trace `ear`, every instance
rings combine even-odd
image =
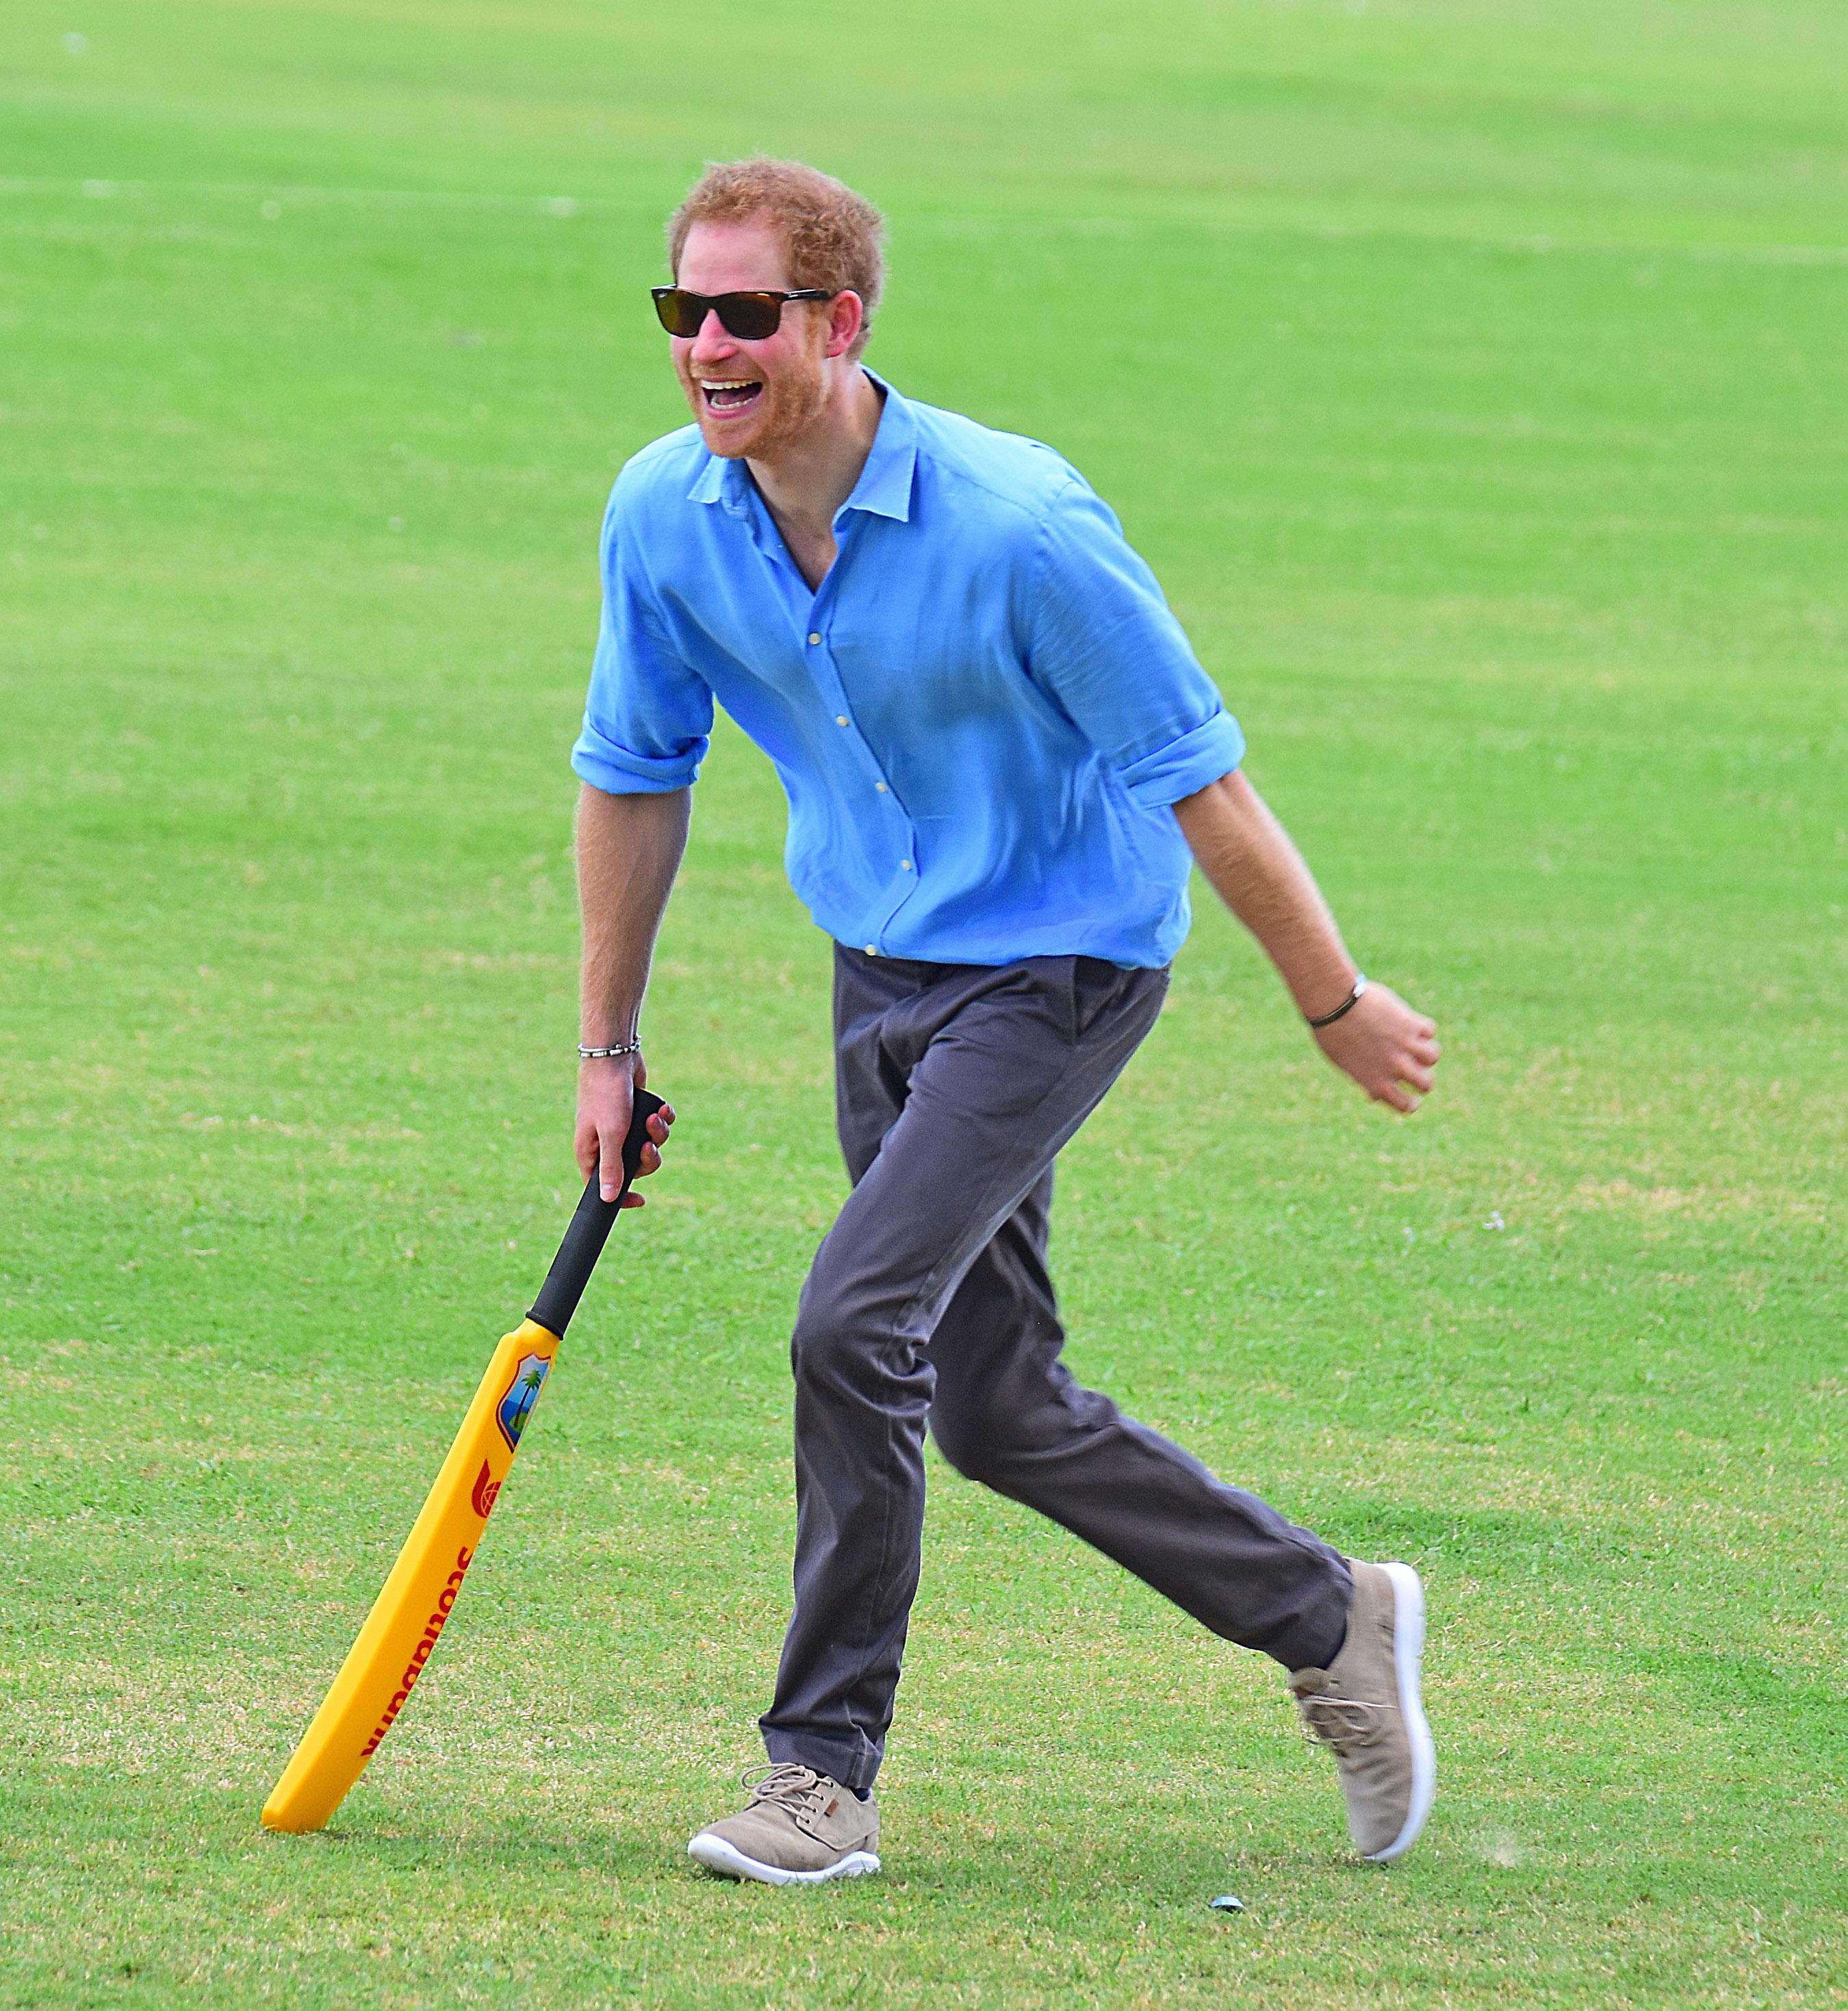
[[[828,335],[825,354],[830,359],[846,354],[860,337],[866,323],[863,302],[857,294],[849,290],[838,294],[828,304]]]

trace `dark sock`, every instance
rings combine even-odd
[[[1349,1566],[1351,1582],[1346,1607],[1344,1612],[1340,1634],[1326,1660],[1322,1666],[1325,1668],[1330,1668],[1339,1656],[1345,1645],[1355,1601],[1355,1596],[1351,1583],[1352,1565],[1350,1561]]]

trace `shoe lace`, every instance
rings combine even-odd
[[[749,1769],[741,1778],[742,1783],[750,1792],[751,1806],[768,1802],[789,1809],[792,1813],[816,1817],[821,1813],[824,1790],[823,1778],[806,1767],[791,1762],[771,1765],[760,1774]]]
[[[1299,1706],[1305,1739],[1312,1743],[1326,1744],[1343,1758],[1371,1743],[1383,1726],[1383,1714],[1394,1707],[1355,1699],[1322,1695],[1301,1698]]]

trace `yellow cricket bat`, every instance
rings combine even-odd
[[[601,1201],[595,1175],[587,1184],[539,1297],[521,1326],[501,1339],[421,1512],[349,1654],[261,1813],[269,1829],[299,1834],[322,1828],[358,1779],[417,1685],[448,1619],[532,1409],[618,1213],[618,1205]],[[639,1089],[623,1154],[624,1194],[637,1173],[648,1118],[663,1107],[660,1098]]]

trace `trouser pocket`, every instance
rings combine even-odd
[[[1144,998],[1152,988],[1158,998],[1165,993],[1170,980],[1168,969],[1124,968],[1102,959],[1077,956],[1066,959],[1066,981],[1070,1005],[1070,1035],[1074,1045],[1084,1041],[1108,1013]]]

